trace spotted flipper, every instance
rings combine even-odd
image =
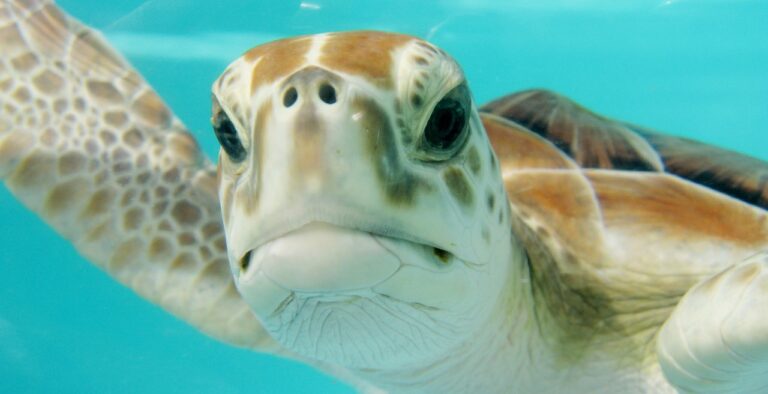
[[[273,344],[234,287],[229,270],[216,190],[215,169],[201,152],[192,136],[133,68],[107,45],[102,36],[62,13],[52,2],[44,0],[0,1],[0,176],[13,194],[71,242],[90,261],[143,296],[212,336],[237,345],[265,349]]]
[[[659,361],[668,380],[682,392],[753,393],[768,392],[768,293],[768,252],[763,252],[698,284],[686,294],[660,332],[657,347]]]

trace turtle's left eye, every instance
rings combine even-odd
[[[234,125],[224,111],[219,111],[213,119],[213,128],[216,137],[223,149],[232,161],[237,163],[242,161],[246,158],[247,153],[237,133],[237,131]]]
[[[452,156],[462,145],[466,138],[468,128],[467,126],[471,103],[466,85],[462,84],[447,93],[435,106],[425,127],[422,138],[422,149],[436,160],[444,160]]]

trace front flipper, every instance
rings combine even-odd
[[[694,287],[686,294],[660,332],[657,344],[658,359],[667,379],[682,392],[753,393],[768,393],[768,252],[763,252],[708,279]]]
[[[106,44],[101,35],[68,17],[49,1],[1,0],[0,5],[0,176],[15,196],[75,245],[86,258],[144,297],[220,340],[242,346],[272,351],[274,343],[237,293],[229,270],[217,196],[215,168],[201,153],[194,139],[132,67]]]

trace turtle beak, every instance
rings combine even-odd
[[[400,266],[398,259],[378,242],[372,234],[319,222],[313,222],[259,247],[247,256],[249,260],[248,269],[241,274],[240,282],[248,282],[252,273],[260,270],[269,278],[281,287],[295,291],[316,293],[343,292],[370,288],[390,277]]]
[[[378,242],[372,234],[348,229],[318,222],[314,222],[261,246],[244,257],[248,261],[246,269],[242,270],[236,281],[238,289],[250,306],[259,316],[268,317],[280,312],[281,308],[294,293],[321,295],[328,297],[344,297],[365,292],[386,281],[400,269],[401,262]]]

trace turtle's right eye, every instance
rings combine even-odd
[[[214,133],[222,148],[233,162],[240,162],[244,160],[247,154],[247,153],[237,133],[237,130],[224,111],[219,111],[212,120]]]

